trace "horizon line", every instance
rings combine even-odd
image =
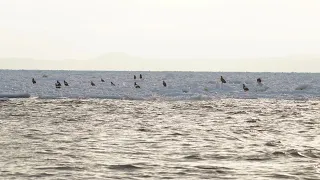
[[[291,71],[202,71],[196,70],[198,71],[186,70],[178,70],[174,71],[166,70],[93,70],[77,69],[79,70],[73,69],[74,70],[70,69],[6,69],[0,68],[0,71],[78,71],[82,72],[86,71],[93,72],[181,72],[200,73],[214,73],[218,72],[223,73],[285,73],[289,74],[293,73],[308,74],[319,74],[320,72],[311,72],[301,71],[302,72],[295,71],[297,72]]]
[[[176,57],[178,58],[172,57],[151,57],[132,55],[128,53],[122,52],[108,52],[110,53],[105,53],[94,57],[88,58],[82,59],[84,58],[67,58],[53,59],[45,58],[25,57],[16,57],[12,56],[4,57],[0,57],[0,60],[11,59],[15,59],[19,60],[24,59],[30,60],[57,61],[74,61],[72,60],[78,61],[78,60],[82,61],[93,60],[98,60],[100,57],[101,59],[106,56],[115,54],[118,55],[123,55],[122,57],[136,58],[143,59],[153,59],[180,60],[189,60],[193,59],[210,60],[214,60],[212,59],[219,60],[248,60],[261,59],[259,60],[266,59],[281,59],[298,58],[296,59],[305,58],[309,58],[316,59],[320,58],[320,53],[319,55],[315,54],[307,54],[303,55],[303,54],[276,56],[260,56],[254,57],[250,56],[246,57],[238,57],[240,58],[234,57]]]

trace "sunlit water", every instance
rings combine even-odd
[[[25,71],[21,70],[17,71],[0,70],[0,98],[10,95],[21,97],[26,95],[42,99],[73,98],[77,98],[86,99],[90,98],[111,99],[142,100],[210,100],[218,98],[266,98],[289,99],[320,99],[320,73],[316,74],[306,73],[261,73],[227,72],[117,72],[81,71]],[[55,88],[55,84],[58,79],[63,84],[59,90]],[[227,83],[222,85],[220,82],[220,75],[226,79]],[[250,90],[245,93],[242,87],[244,83]],[[257,77],[262,79],[262,87],[257,84]],[[64,79],[69,83],[68,87],[63,85]],[[141,87],[139,90],[134,87],[135,82]],[[36,84],[31,83],[31,78],[35,78]],[[162,86],[163,81],[167,83],[167,87]],[[91,81],[95,83],[96,86],[91,86]],[[143,78],[139,79],[139,74],[142,74]],[[112,81],[116,86],[111,86]],[[101,82],[102,77],[105,82]],[[132,78],[136,75],[137,79]]]
[[[320,101],[316,100],[297,101],[293,100],[261,99],[218,99],[207,101],[139,101],[92,99],[83,100],[67,99],[55,99],[51,100],[31,98],[27,99],[15,99],[0,102],[0,179],[7,179],[251,179],[320,179]]]

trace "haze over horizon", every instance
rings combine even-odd
[[[102,70],[109,71],[107,70],[116,71],[209,71],[242,72],[238,69],[245,69],[245,72],[310,72],[312,73],[319,72],[320,58],[316,57],[309,57],[306,59],[302,57],[291,57],[283,58],[279,57],[269,58],[263,58],[235,59],[231,58],[227,59],[191,58],[172,59],[146,58],[140,57],[118,52],[111,53],[107,53],[97,57],[85,60],[68,59],[62,60],[41,60],[29,58],[0,58],[0,69],[14,69],[37,70]],[[303,64],[303,68],[301,68],[301,64]],[[292,63],[289,66],[288,63]]]
[[[320,17],[320,1],[312,0],[308,1],[290,0],[201,0],[197,1],[187,0],[116,0],[85,0],[81,1],[71,0],[25,0],[12,0],[10,1],[0,1],[0,63],[0,69],[79,69],[88,68],[88,70],[134,70],[223,71],[320,72],[317,67],[320,67],[320,25],[318,21]],[[53,64],[47,60],[59,60],[60,64]],[[124,56],[120,53],[116,53],[115,57],[111,58],[111,52],[123,52]],[[19,62],[12,58],[21,58]],[[36,60],[23,60],[23,58],[28,58]]]

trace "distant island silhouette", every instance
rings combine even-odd
[[[320,58],[316,57],[308,56],[266,58],[236,59],[224,59],[212,58],[204,59],[199,58],[173,59],[145,58],[136,56],[132,56],[126,53],[120,52],[110,52],[90,59],[84,60],[69,59],[61,60],[43,60],[28,58],[0,58],[0,69],[10,69],[17,70],[21,69],[30,70],[91,70],[114,71],[216,71],[239,72],[319,72],[320,62]]]

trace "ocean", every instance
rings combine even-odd
[[[0,70],[0,179],[249,179],[287,179],[316,180],[320,178],[320,74],[300,73],[176,72],[144,72],[50,71]],[[62,87],[58,89],[54,86],[57,80],[61,81]],[[220,84],[220,76],[224,77],[228,83]],[[247,93],[242,89],[243,83],[250,89]],[[262,79],[262,85],[256,82],[257,77]],[[70,86],[63,86],[64,79]],[[134,88],[135,81],[141,88]],[[36,84],[32,83],[31,78],[35,78]],[[168,87],[162,86],[164,80]],[[91,87],[91,81],[96,85]],[[135,74],[137,79],[132,79]],[[112,81],[116,86],[111,86]],[[141,73],[142,79],[138,78]]]

